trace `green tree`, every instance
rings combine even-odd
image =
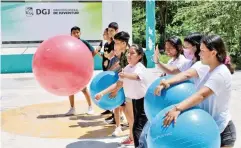
[[[156,30],[157,42],[159,43],[159,47],[162,48],[164,48],[164,41],[169,37],[175,35],[175,33],[169,31],[167,27],[171,24],[172,24],[173,19],[178,10],[179,7],[182,7],[187,5],[185,2],[181,1],[156,1]],[[172,25],[178,25],[178,23],[176,23]]]
[[[142,46],[142,47],[146,47],[146,37],[145,33],[146,25],[145,21],[146,19],[146,2],[144,1],[133,1],[132,4],[132,32],[133,42]]]
[[[173,20],[171,24],[167,26],[168,32],[174,34],[184,36],[191,32],[197,32],[195,31],[201,32],[205,34],[217,34],[221,36],[225,41],[228,48],[230,54],[233,58],[233,62],[237,64],[238,66],[241,65],[240,47],[241,43],[241,1],[196,1],[194,2],[185,2],[188,6],[180,7],[175,15]]]

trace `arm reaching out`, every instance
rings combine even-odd
[[[187,80],[194,77],[198,77],[198,74],[196,70],[191,68],[192,69],[189,69],[186,71],[178,74],[171,78],[167,80],[162,80],[158,86],[156,88],[154,94],[160,96],[162,89],[169,87],[171,85]]]
[[[106,89],[102,91],[97,94],[96,93],[95,99],[97,100],[101,99],[102,96],[112,92],[117,91],[123,87],[123,82],[121,81],[117,81],[117,82]]]

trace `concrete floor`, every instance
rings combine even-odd
[[[34,79],[33,74],[1,74],[1,112],[3,111],[21,107],[29,105],[62,101],[66,100],[66,97],[60,97],[47,93],[46,91],[39,87],[38,83]],[[46,138],[42,138],[19,135],[3,131],[1,127],[1,147],[6,148],[42,148],[44,147],[49,148],[53,147],[60,148],[87,148],[85,147],[94,148],[114,148],[118,147],[118,143],[123,139],[123,137],[115,138],[106,138],[100,137],[96,139],[68,139]],[[236,126],[237,134],[237,139],[236,143],[235,148],[241,148],[241,101],[241,71],[237,71],[233,76],[233,82],[231,108],[232,118]],[[81,92],[76,96],[79,98],[84,98]],[[68,110],[63,110],[64,113]],[[98,70],[94,73],[97,74]]]

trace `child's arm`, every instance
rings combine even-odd
[[[136,73],[130,73],[124,72],[124,69],[121,69],[123,70],[119,73],[119,77],[123,79],[126,78],[127,79],[136,80],[140,80],[140,78],[138,74]]]
[[[121,90],[119,89],[123,87],[123,82],[121,81],[117,81],[117,82],[106,89],[97,94],[96,93],[95,99],[98,100],[103,96],[110,93],[114,91]]]
[[[140,78],[137,74],[133,73],[120,72],[119,75],[119,77],[124,78],[125,78],[133,80],[140,80]]]
[[[170,74],[177,74],[181,72],[176,66],[172,66],[164,64],[164,63],[159,62],[155,63],[159,66],[158,67],[162,69],[165,73]]]
[[[94,49],[94,47],[90,45],[90,43],[85,40],[82,39],[82,42],[88,47],[91,52],[93,57],[98,53],[98,50],[96,49]]]
[[[97,55],[98,55],[102,58],[103,58],[100,52],[102,47],[102,41],[100,44],[96,49],[97,50],[95,50]]]
[[[117,71],[122,68],[120,66],[119,63],[119,62],[117,62],[111,66],[108,70],[111,71]]]

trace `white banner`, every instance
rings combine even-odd
[[[50,37],[61,34],[70,34],[70,30],[73,26],[77,26],[81,28],[81,38],[88,40],[98,40],[102,39],[102,2],[73,2],[69,3],[65,2],[27,2],[2,2],[1,11],[1,15],[2,19],[1,25],[2,41],[39,41],[44,40]]]
[[[103,27],[103,31],[107,26],[108,28],[109,23],[113,22],[117,22],[119,26],[119,31],[125,31],[129,33],[131,38],[130,39],[130,44],[132,44],[132,2],[129,0],[123,0],[119,1],[111,0],[102,0],[102,7]]]

